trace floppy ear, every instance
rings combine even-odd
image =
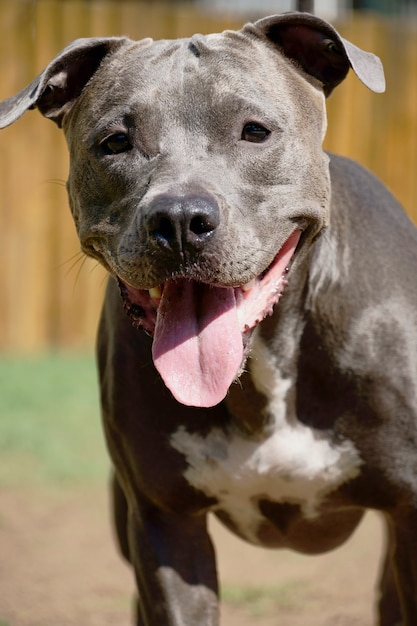
[[[18,119],[28,109],[38,108],[43,115],[52,120],[60,127],[64,116],[72,107],[86,84],[97,70],[104,57],[117,49],[130,40],[122,37],[114,37],[112,38],[85,38],[75,40],[59,53],[40,75],[19,93],[0,103],[0,128],[4,128]]]
[[[333,27],[325,21],[307,13],[300,13],[294,12],[265,18],[245,27],[261,36],[278,47],[284,55],[298,63],[304,71],[322,82],[325,95],[328,96],[332,91],[346,76],[350,67],[366,86],[374,92],[381,93],[385,90],[385,82],[383,69],[380,59],[373,54],[362,50],[341,37]]]

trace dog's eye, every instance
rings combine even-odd
[[[251,122],[246,124],[243,128],[241,138],[242,140],[251,142],[256,143],[262,143],[267,139],[270,134],[269,130],[263,126],[254,122]]]
[[[100,145],[104,152],[108,155],[114,155],[126,152],[131,149],[132,146],[128,137],[125,133],[118,133],[111,135],[103,140]]]

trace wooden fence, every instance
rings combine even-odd
[[[61,132],[35,112],[30,112],[15,125],[0,133],[0,351],[32,351],[54,347],[77,348],[90,347],[93,341],[105,282],[105,273],[96,263],[81,256],[67,204],[65,187],[68,165],[65,143]],[[363,48],[374,51],[384,60],[389,91],[384,95],[372,94],[350,75],[328,101],[329,123],[326,147],[359,160],[381,177],[400,199],[413,218],[417,220],[417,28],[415,23],[402,23],[369,17],[355,18],[337,26],[344,36]],[[154,2],[79,0],[0,0],[0,99],[13,94],[30,81],[65,44],[77,37],[127,33],[131,38],[187,36],[195,32],[208,32],[241,26],[241,21],[196,12],[190,5],[169,4],[165,6]]]

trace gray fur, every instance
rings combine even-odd
[[[121,550],[134,567],[139,591],[137,626],[216,626],[218,622],[217,583],[214,554],[206,528],[206,513],[212,509],[227,526],[245,538],[274,547],[285,546],[308,554],[328,550],[345,541],[368,508],[379,510],[386,517],[391,536],[380,586],[379,625],[417,624],[417,392],[417,291],[415,285],[417,232],[399,205],[379,181],[356,163],[322,151],[326,124],[325,99],[352,68],[366,87],[382,93],[385,84],[380,60],[343,39],[328,23],[310,15],[295,13],[266,18],[237,31],[173,41],[134,41],[124,38],[83,39],[70,45],[22,92],[0,104],[0,125],[6,127],[34,106],[64,129],[70,153],[69,199],[83,251],[99,260],[111,274],[98,335],[98,351],[103,417],[109,449],[115,468],[115,518]],[[211,406],[183,406],[165,387],[152,363],[152,339],[133,326],[125,312],[114,277],[120,281],[125,306],[135,323],[152,333],[157,312],[140,292],[175,282],[191,284],[203,292],[241,288],[262,277],[295,229],[303,232],[288,273],[289,284],[272,314],[245,333],[246,363],[242,363],[240,385],[232,385],[223,401]],[[268,454],[288,440],[295,449],[281,447],[282,457]],[[297,447],[300,441],[312,442],[304,457]],[[250,482],[239,484],[240,469]]]

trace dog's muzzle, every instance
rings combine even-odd
[[[263,272],[248,283],[239,287],[209,284],[177,275],[148,290],[138,289],[119,278],[119,283],[124,302],[124,307],[136,326],[144,328],[153,336],[153,357],[154,363],[166,385],[178,401],[186,405],[205,407],[215,406],[224,399],[232,382],[239,376],[246,357],[249,336],[253,328],[273,311],[282,294],[287,283],[287,275],[301,235],[301,230],[295,228],[277,254],[271,265]],[[187,212],[179,202],[168,218],[167,213],[156,208],[148,221],[155,244],[169,255],[173,253],[189,255],[214,232],[218,218],[214,207],[203,202],[195,212]]]

